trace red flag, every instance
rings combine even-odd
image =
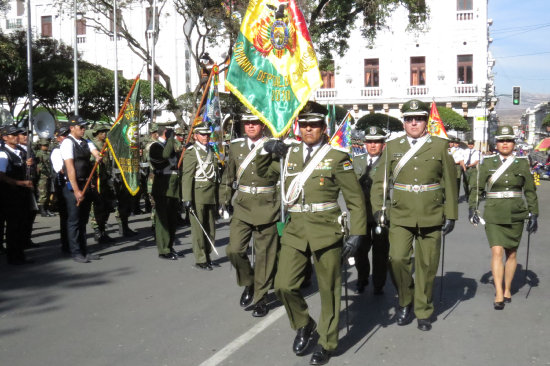
[[[432,101],[430,113],[428,123],[428,131],[430,135],[448,139],[447,133],[442,121],[439,115],[436,105],[434,101]]]

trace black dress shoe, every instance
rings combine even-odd
[[[375,296],[376,295],[383,295],[384,293],[383,287],[375,287],[373,292]]]
[[[212,267],[220,267],[222,266],[218,263],[214,261],[210,261],[206,262]]]
[[[417,327],[419,329],[423,331],[430,331],[432,328],[431,321],[428,319],[417,319],[418,324]]]
[[[500,302],[494,302],[494,309],[497,310],[503,310],[505,306],[505,305],[504,301]]]
[[[316,329],[316,322],[310,317],[307,325],[298,329],[297,334],[294,340],[293,345],[293,350],[295,354],[300,356],[304,354],[313,338],[313,334]]]
[[[253,299],[254,288],[253,284],[249,286],[245,286],[245,287],[241,296],[240,301],[240,306],[242,307],[246,307],[250,305]]]
[[[324,349],[322,346],[318,345],[311,357],[310,361],[310,365],[323,365],[327,364],[332,354],[332,352]]]
[[[196,267],[202,270],[212,271],[212,267],[206,263],[198,263],[197,262]]]
[[[364,292],[365,288],[365,284],[362,282],[360,282],[358,281],[355,288],[354,293],[356,294],[360,294]]]
[[[413,319],[412,307],[412,303],[404,307],[399,306],[397,313],[397,323],[399,326],[403,326],[409,324]]]
[[[170,253],[163,254],[159,254],[159,258],[169,260],[176,260],[179,258],[175,254],[170,252]]]
[[[510,297],[504,297],[504,298],[503,302],[506,303],[510,303],[512,302],[512,298]]]
[[[172,248],[171,251],[172,254],[176,255],[176,256],[181,258],[185,257],[185,255],[183,251],[176,251],[176,250]]]
[[[267,301],[267,297],[264,295],[255,305],[252,314],[253,317],[263,317],[267,315],[268,311]]]

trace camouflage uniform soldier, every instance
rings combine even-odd
[[[97,196],[93,203],[91,213],[91,225],[94,230],[94,238],[97,243],[110,243],[115,241],[106,234],[106,226],[110,213],[115,211],[116,201],[115,197],[112,173],[112,158],[108,149],[102,154],[103,158],[96,168],[96,180]],[[93,137],[92,142],[100,152],[105,143],[106,135],[111,127],[108,123],[98,122],[95,126],[93,132]]]
[[[49,209],[51,190],[51,182],[52,172],[50,160],[49,140],[41,137],[38,144],[40,149],[36,153],[37,166],[38,178],[37,176],[38,186],[38,204],[40,215],[43,217],[48,217],[55,216]]]

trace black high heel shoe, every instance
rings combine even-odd
[[[512,302],[512,298],[510,297],[504,297],[504,298],[503,302],[506,303],[510,303]]]
[[[500,301],[502,302],[494,302],[494,309],[497,310],[503,310],[505,306],[504,301]]]

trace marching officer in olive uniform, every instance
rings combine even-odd
[[[106,225],[111,212],[115,212],[116,200],[112,172],[112,166],[113,162],[109,151],[107,148],[102,156],[102,160],[98,164],[96,170],[96,190],[97,194],[93,202],[92,207],[90,224],[94,230],[94,238],[97,243],[111,243],[115,241],[106,233]],[[106,140],[106,136],[111,127],[108,123],[102,122],[96,122],[93,131],[93,137],[92,142],[95,146],[97,150],[101,152]]]
[[[380,164],[380,156],[385,145],[386,133],[379,127],[372,126],[366,128],[366,133],[364,137],[364,143],[367,153],[354,157],[353,163],[354,169],[364,194],[366,203],[367,225],[367,234],[365,240],[360,246],[355,256],[356,266],[358,274],[358,278],[355,293],[362,293],[367,285],[370,271],[370,265],[368,255],[370,248],[372,248],[372,277],[375,295],[383,294],[383,290],[386,280],[388,268],[388,254],[389,250],[388,231],[384,229],[377,233],[373,210],[370,201],[370,197],[373,175],[381,165],[383,170],[383,163]]]
[[[243,126],[246,137],[233,140],[231,146],[220,189],[220,201],[224,203],[226,207],[230,207],[233,194],[237,190],[237,194],[233,202],[234,211],[230,226],[230,240],[226,250],[227,256],[236,270],[238,286],[245,286],[239,303],[243,307],[247,307],[252,302],[256,303],[252,314],[255,318],[267,315],[267,293],[273,282],[279,237],[276,224],[280,216],[280,201],[276,187],[279,177],[277,170],[271,169],[266,178],[260,177],[257,172],[256,156],[262,149],[268,138],[263,136],[264,125],[256,116],[249,112],[242,117]],[[247,251],[251,236],[254,240],[255,261],[253,268],[248,258]]]
[[[277,273],[275,277],[275,293],[284,305],[292,328],[298,331],[293,343],[293,352],[302,356],[306,351],[316,328],[319,335],[318,345],[311,358],[310,364],[321,365],[328,362],[338,343],[338,331],[341,290],[341,266],[342,258],[347,260],[350,255],[354,255],[366,231],[366,212],[364,198],[348,154],[332,147],[327,143],[325,133],[326,129],[325,118],[327,111],[325,107],[314,102],[308,102],[299,115],[298,119],[302,141],[289,147],[279,140],[269,140],[263,149],[284,159],[284,202],[290,214],[290,218],[282,234]],[[318,327],[309,314],[307,304],[300,290],[300,286],[304,280],[304,270],[309,259],[308,248],[313,258],[321,299],[321,313]],[[350,214],[350,235],[342,246],[343,233],[339,220],[342,211],[336,201],[341,191]],[[270,155],[266,154],[259,164],[259,174],[264,177],[267,171]]]
[[[463,160],[464,164],[463,173],[463,183],[465,194],[467,198],[470,191],[470,182],[472,175],[476,174],[476,167],[481,161],[481,152],[474,147],[475,143],[473,139],[469,139],[467,142],[467,149],[463,149]]]
[[[174,147],[174,132],[172,128],[162,127],[158,130],[160,135],[158,141],[154,142],[150,145],[149,156],[154,176],[152,188],[151,192],[155,203],[155,216],[154,218],[155,236],[159,257],[163,259],[174,260],[178,260],[178,254],[173,248],[177,223],[177,214],[180,203],[180,180],[177,167],[178,157]]]
[[[406,325],[412,321],[412,310],[413,306],[420,330],[427,331],[431,329],[431,317],[434,310],[432,294],[434,281],[440,259],[441,236],[451,232],[458,215],[456,172],[454,162],[448,151],[447,140],[428,135],[426,127],[430,109],[428,105],[418,100],[411,100],[403,105],[402,110],[406,135],[388,142],[381,158],[383,164],[387,164],[387,176],[385,176],[386,169],[379,168],[374,176],[371,193],[372,205],[380,222],[386,216],[379,212],[383,204],[385,182],[390,182],[393,187],[393,195],[389,209],[390,222],[389,231],[390,250],[389,254],[392,273],[395,280],[399,298],[399,307],[397,311],[397,325]],[[414,251],[415,281],[412,276],[412,257]],[[416,244],[413,251],[413,240]]]
[[[215,213],[217,206],[217,196],[220,180],[219,164],[213,150],[208,143],[211,132],[208,126],[202,123],[194,127],[194,135],[195,143],[185,151],[182,166],[182,196],[183,206],[192,213],[191,224],[193,251],[197,268],[205,270],[210,270],[219,265],[211,260],[210,255],[215,238]]]
[[[34,153],[37,161],[38,185],[38,206],[41,217],[50,217],[54,215],[49,209],[51,190],[51,183],[52,173],[49,148],[50,143],[48,139],[44,138],[40,138],[38,144],[40,149]]]
[[[487,199],[483,216],[485,221],[485,229],[492,253],[491,266],[495,289],[494,310],[502,310],[506,303],[511,303],[511,286],[517,264],[517,250],[521,240],[525,219],[528,219],[527,230],[530,234],[536,232],[538,227],[538,202],[534,180],[531,174],[528,160],[524,157],[519,157],[514,155],[515,139],[513,128],[507,125],[502,125],[498,129],[495,136],[498,153],[485,158],[479,168],[479,179],[474,174],[470,180],[471,188],[469,199],[469,217],[472,224],[477,225],[482,221],[477,210],[481,193],[485,190]]]

